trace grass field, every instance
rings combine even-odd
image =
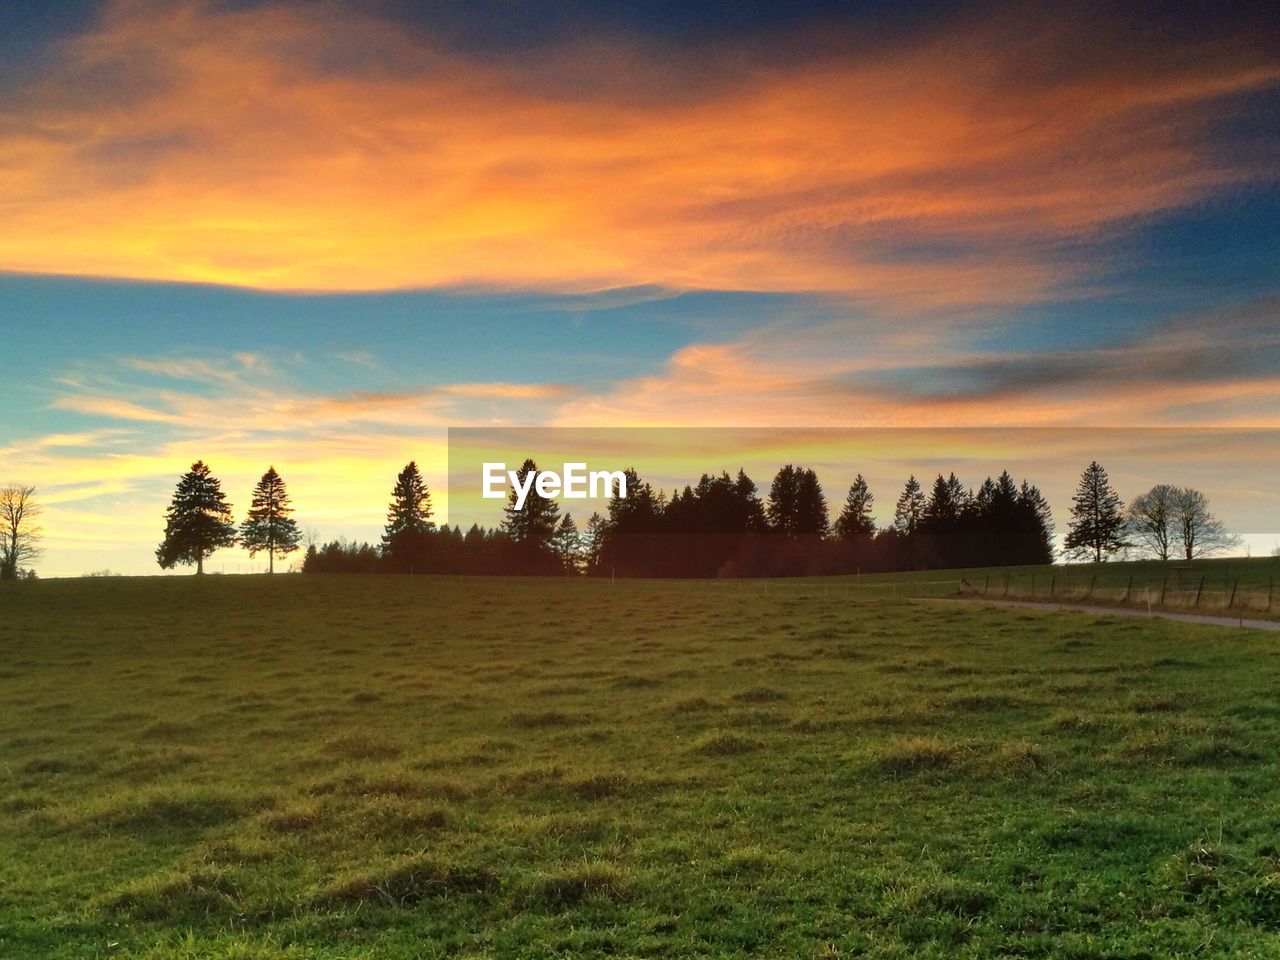
[[[839,580],[757,584],[352,577],[206,578],[24,582],[0,593],[0,958],[635,956],[904,957],[1280,957],[1280,650],[1273,635],[1128,617],[1047,614],[852,596]]]

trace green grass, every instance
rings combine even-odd
[[[1280,655],[1274,635],[1153,620],[860,599],[841,581],[682,583],[362,577],[203,578],[12,583],[0,597],[0,957],[361,958],[632,956],[961,957],[1272,957],[1280,955]]]

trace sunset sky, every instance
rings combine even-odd
[[[7,0],[0,45],[0,480],[36,484],[46,509],[43,575],[158,572],[152,557],[174,481],[197,457],[210,462],[241,517],[253,481],[272,463],[289,483],[302,525],[322,535],[376,539],[397,469],[416,457],[443,507],[447,426],[1112,427],[1280,428],[1280,21],[1271,5],[1162,5],[985,5],[980,13],[953,4],[472,2],[465,4]],[[1185,454],[1197,481],[1231,512],[1234,471],[1207,440]],[[1110,443],[1122,496],[1155,479],[1123,464],[1125,443]],[[1280,515],[1280,477],[1262,486],[1248,487],[1264,518]],[[1050,490],[1075,478],[1030,477]],[[1061,531],[1067,503],[1051,496]],[[1221,494],[1203,464],[1221,468]],[[889,511],[897,489],[875,491]]]

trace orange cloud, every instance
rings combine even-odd
[[[825,291],[911,305],[1022,302],[1079,278],[1038,251],[1036,245],[1195,202],[1225,187],[1271,175],[1276,169],[1217,156],[1209,127],[1214,101],[1276,84],[1280,65],[1213,47],[1122,69],[1034,82],[994,67],[998,31],[982,25],[894,50],[892,57],[822,58],[788,69],[744,68],[738,80],[675,96],[592,96],[593,83],[616,92],[611,71],[642,79],[652,66],[642,50],[615,45],[558,51],[539,66],[508,60],[471,61],[350,7],[222,6],[120,0],[92,31],[63,45],[52,67],[9,103],[0,126],[0,198],[7,225],[0,237],[0,269],[226,283],[273,289],[361,290],[471,283],[578,290],[641,282],[683,288]],[[332,67],[343,50],[378,51],[384,69]],[[905,242],[952,247],[946,256],[894,253]],[[1057,38],[1069,50],[1089,43],[1084,31]]]

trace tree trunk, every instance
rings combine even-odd
[[[198,555],[197,560],[197,566],[196,575],[203,575],[203,557]]]
[[[269,553],[269,575],[274,573],[274,550],[270,548]]]

